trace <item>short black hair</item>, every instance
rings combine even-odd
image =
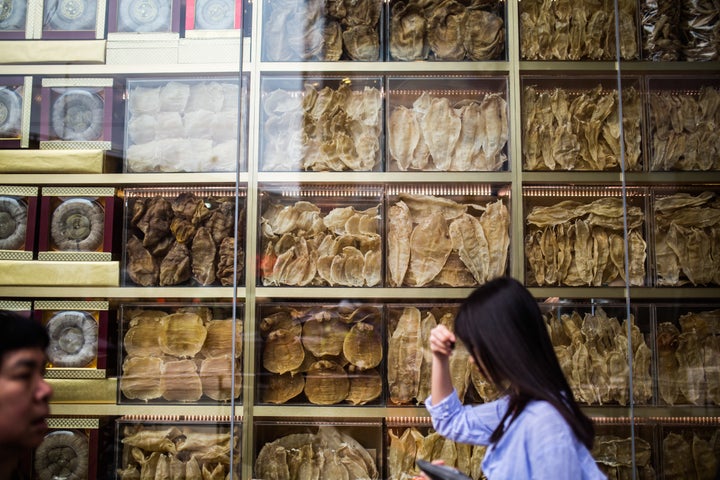
[[[45,351],[49,344],[49,336],[45,327],[39,322],[31,318],[26,317],[14,311],[4,310],[0,310],[0,365],[5,354],[12,351],[27,348],[38,348]]]

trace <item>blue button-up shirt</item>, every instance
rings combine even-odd
[[[490,445],[482,463],[483,473],[491,480],[523,480],[528,479],[577,480],[606,479],[587,448],[578,440],[569,426],[557,410],[545,401],[531,401],[522,412],[507,428],[499,441],[491,446],[489,439],[506,411],[508,403],[507,397],[484,404],[462,406],[455,392],[433,406],[429,397],[426,401],[426,406],[432,417],[433,426],[438,433],[457,442],[479,445]]]

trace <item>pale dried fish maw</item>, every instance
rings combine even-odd
[[[411,474],[415,468],[415,462],[417,451],[417,444],[415,438],[411,435],[412,429],[416,431],[418,435],[422,435],[413,427],[409,427],[404,430],[402,434],[398,436],[393,429],[388,429],[388,435],[390,439],[390,443],[388,449],[388,469],[390,480],[397,480],[401,478],[403,474]]]
[[[488,252],[489,256],[488,263],[487,280],[495,278],[505,274],[507,266],[507,258],[509,251],[510,238],[509,234],[510,222],[509,213],[502,200],[498,199],[497,201],[488,203],[485,210],[479,219],[486,239],[488,243]]]
[[[677,402],[679,395],[679,364],[676,354],[679,342],[679,337],[680,333],[676,326],[669,322],[663,322],[658,325],[657,341],[658,369],[658,390],[661,398],[667,405],[673,405]]]
[[[315,316],[303,323],[302,332],[302,344],[308,351],[317,357],[340,355],[343,350],[344,341],[350,329],[349,326],[338,318],[333,316],[327,318],[320,316]]]
[[[201,351],[204,355],[209,357],[218,356],[231,352],[233,348],[233,319],[223,319],[221,320],[212,320],[206,324],[207,335]],[[234,349],[236,358],[242,358],[243,343],[242,341],[243,335],[243,326],[242,321],[234,321],[235,335]]]
[[[461,120],[461,127],[458,139],[453,150],[449,167],[449,170],[453,171],[490,170],[487,165],[487,160],[482,148],[483,145],[482,140],[486,134],[485,117],[481,114],[480,105],[478,102],[473,101],[456,110],[458,116]]]
[[[646,243],[641,234],[638,230],[631,230],[629,233],[628,243],[629,251],[629,284],[635,286],[643,286],[645,283],[645,275]]]
[[[420,367],[420,377],[416,399],[420,403],[424,403],[427,398],[430,394],[431,384],[432,353],[429,346],[430,331],[437,325],[436,317],[429,310],[421,321],[422,359]]]
[[[443,171],[448,171],[452,160],[452,154],[461,132],[461,120],[450,105],[449,98],[432,98],[430,106],[420,120],[423,137],[429,148],[430,154],[437,169]]]
[[[361,321],[354,324],[345,337],[342,346],[342,353],[349,362],[362,370],[374,368],[379,365],[383,358],[382,341],[380,333],[376,327],[369,323]]]
[[[134,431],[126,430],[121,442],[125,445],[148,451],[155,451],[163,453],[176,453],[177,449],[174,439],[181,435],[181,431],[176,427],[169,428],[160,430],[145,428]]]
[[[464,214],[451,222],[449,228],[449,233],[453,249],[458,252],[460,258],[465,265],[472,274],[478,285],[485,283],[488,278],[490,263],[490,253],[487,239],[483,230],[480,220],[468,214]]]
[[[239,363],[233,360],[230,355],[224,355],[219,357],[210,357],[203,360],[200,366],[199,373],[203,390],[203,394],[212,399],[218,401],[227,401],[233,398],[238,398],[242,390],[242,373]],[[233,391],[232,384],[233,379],[232,372],[235,372],[234,389]]]
[[[163,353],[177,357],[194,357],[201,349],[207,335],[207,331],[202,320],[197,314],[191,313],[174,313],[161,318],[160,323],[159,340],[161,349]]]
[[[266,316],[260,321],[260,332],[265,339],[273,330],[284,329],[290,331],[295,336],[300,336],[302,331],[302,326],[296,315],[293,315],[291,311],[286,310],[282,310]]]
[[[162,393],[162,387],[157,379],[162,377],[162,359],[155,357],[131,357],[125,359],[122,368],[123,374],[120,380],[120,388],[123,394],[129,399],[149,400],[161,397]]]
[[[158,332],[160,331],[160,317],[143,317],[133,318],[130,322],[130,327],[124,336],[123,345],[128,356],[160,356],[162,354]]]
[[[390,207],[388,211],[388,267],[390,274],[390,286],[401,286],[408,268],[410,259],[410,238],[412,231],[412,222],[409,209],[405,203],[401,200]]]
[[[420,287],[425,285],[435,278],[442,269],[453,248],[453,243],[449,235],[447,221],[439,214],[434,214],[424,220],[415,227],[410,237],[410,247],[411,251],[409,269],[415,279],[415,286]]]
[[[309,401],[314,404],[321,405],[329,405],[342,402],[348,395],[350,384],[347,374],[342,366],[332,361],[326,360],[320,360],[312,365],[306,374],[304,391]]]
[[[162,397],[166,400],[170,401],[193,402],[199,400],[202,395],[202,387],[199,375],[194,361],[190,359],[183,360],[167,361],[163,363],[162,372],[162,377],[160,378],[161,388],[163,390]]]
[[[434,215],[441,215],[447,220],[455,219],[467,211],[468,205],[459,203],[447,198],[428,195],[415,195],[400,193],[399,197],[401,201],[405,203],[409,209],[411,217],[416,224]]]
[[[481,106],[481,110],[485,119],[486,130],[486,134],[483,141],[483,150],[486,157],[493,167],[489,170],[498,170],[505,161],[505,157],[502,151],[507,143],[508,137],[507,102],[497,93],[486,96]]]
[[[711,335],[704,339],[702,346],[704,374],[705,374],[705,385],[707,398],[707,402],[717,405],[720,405],[720,341],[717,335]]]
[[[678,368],[677,372],[678,376],[679,390],[688,402],[697,405],[701,405],[705,403],[704,393],[703,389],[705,381],[703,363],[703,352],[696,332],[692,331],[682,332],[678,337],[678,345],[675,353],[678,363]]]
[[[422,359],[422,350],[421,313],[416,307],[406,307],[399,319],[397,325],[390,338],[388,348],[388,383],[390,391],[390,398],[393,404],[408,404],[417,394],[420,378]]]
[[[392,160],[396,162],[397,166],[400,171],[407,171],[413,163],[413,155],[421,139],[421,128],[416,115],[413,110],[403,106],[397,106],[391,113],[388,126],[389,134],[388,146]]]
[[[579,278],[583,285],[591,285],[594,277],[593,264],[592,262],[593,258],[592,248],[593,250],[593,244],[588,223],[578,218],[575,222],[575,229],[576,235],[574,247],[575,255],[575,261]]]

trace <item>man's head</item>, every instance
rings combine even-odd
[[[0,310],[0,452],[12,454],[27,449],[37,447],[42,441],[47,429],[45,418],[49,413],[49,401],[52,394],[52,388],[43,378],[46,360],[45,351],[49,342],[48,335],[45,329],[40,323],[12,312]]]

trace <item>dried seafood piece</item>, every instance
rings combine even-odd
[[[167,453],[176,453],[177,449],[176,443],[172,441],[182,434],[181,430],[175,426],[165,429],[156,429],[144,428],[141,426],[136,429],[125,427],[121,441],[125,445],[143,450]]]
[[[217,249],[215,243],[209,230],[204,227],[200,227],[197,231],[193,239],[191,250],[192,259],[191,264],[193,278],[198,281],[201,285],[209,285],[215,282],[216,265],[215,260]]]
[[[264,368],[271,372],[281,374],[292,371],[299,367],[302,363],[305,356],[305,351],[300,337],[289,330],[281,329],[275,329],[267,337],[263,349],[263,364]]]
[[[171,286],[180,284],[190,279],[191,275],[191,270],[190,251],[184,243],[174,242],[172,247],[168,253],[161,261],[159,269],[159,286]]]
[[[165,361],[162,367],[162,377],[160,378],[161,388],[163,390],[162,397],[166,400],[170,401],[193,402],[199,400],[203,393],[200,378],[197,372],[197,368],[194,361],[190,359],[181,360]]]
[[[69,141],[93,141],[102,139],[104,120],[104,100],[101,95],[91,89],[71,88],[64,92],[53,102],[51,110],[51,119],[52,129],[60,140]]]
[[[350,386],[350,382],[347,374],[342,366],[332,361],[326,360],[321,360],[314,363],[310,368],[306,374],[304,391],[309,401],[314,404],[323,405],[329,405],[339,403],[346,399],[348,395]]]
[[[25,247],[27,227],[27,206],[25,202],[9,196],[0,196],[0,250],[17,250]]]
[[[167,314],[159,311],[145,310],[140,314],[131,318],[129,325],[130,327],[125,334],[123,344],[128,356],[161,356],[162,354],[158,332],[160,329],[160,319]]]
[[[302,332],[302,325],[296,315],[291,311],[283,309],[263,317],[260,323],[260,331],[264,339],[274,330],[283,329],[287,330],[295,336],[300,336]]]
[[[50,343],[47,349],[48,360],[56,367],[84,367],[91,363],[97,356],[98,342],[98,324],[94,317],[86,312],[76,311],[64,311],[56,314],[49,320],[46,327],[50,338]]]
[[[120,382],[120,388],[123,394],[129,399],[149,400],[161,397],[163,390],[161,384],[157,379],[162,377],[162,370],[163,360],[157,357],[127,357],[123,363],[122,369],[123,373]]]
[[[490,255],[488,241],[486,237],[481,223],[477,218],[468,214],[464,214],[450,222],[449,233],[452,243],[452,248],[458,252],[459,257],[471,273],[478,284],[483,284],[488,278],[489,274],[488,269],[490,265]]]
[[[383,379],[378,370],[373,368],[368,370],[361,370],[352,367],[348,368],[349,388],[348,394],[345,400],[353,405],[363,405],[374,400],[380,396],[382,392]]]
[[[499,59],[504,51],[505,32],[503,19],[491,12],[478,9],[468,9],[464,27],[464,32],[463,45],[469,60],[476,61]]]
[[[268,377],[264,386],[261,390],[262,394],[262,401],[268,403],[281,404],[286,402],[301,394],[304,390],[305,382],[304,376],[290,373],[272,374]]]
[[[354,324],[346,334],[343,341],[342,352],[345,358],[352,364],[362,370],[374,368],[379,365],[383,358],[382,341],[381,334],[373,324],[361,321]]]
[[[429,51],[429,47],[425,41],[427,26],[427,21],[423,13],[423,9],[411,1],[406,2],[398,1],[393,4],[391,8],[390,31],[390,55],[395,60],[406,61],[423,60],[427,58]]]
[[[406,404],[416,397],[419,385],[423,353],[421,319],[421,312],[416,307],[405,307],[391,336],[388,345],[388,383],[390,391],[390,398],[393,404]]]
[[[241,321],[235,321],[234,324],[232,319],[223,319],[219,320],[212,320],[206,324],[207,334],[201,351],[204,355],[209,357],[218,356],[231,352],[233,348],[233,336],[232,331],[234,325],[235,331],[235,335],[234,350],[236,358],[242,358],[243,343],[242,339],[243,335],[243,326]]]
[[[47,434],[35,452],[34,459],[34,471],[39,480],[51,480],[60,478],[67,479],[76,479],[87,478],[89,471],[89,442],[87,436],[75,430],[54,430]]]
[[[227,401],[233,398],[238,398],[242,390],[242,373],[238,362],[233,360],[231,355],[222,355],[224,356],[212,357],[203,359],[200,366],[199,373],[202,385],[203,394],[214,400],[221,401]],[[235,372],[234,385],[233,391],[233,379],[232,372]]]
[[[433,161],[439,170],[444,171],[449,170],[452,158],[452,153],[454,149],[461,132],[461,120],[451,106],[448,98],[444,97],[436,97],[431,100],[428,110],[425,111],[420,120],[420,125],[422,129],[423,138],[428,146]]]
[[[304,348],[317,357],[340,355],[343,351],[343,345],[350,328],[348,325],[339,318],[333,315],[316,315],[304,322],[302,329],[302,343]]]
[[[177,357],[193,357],[200,351],[207,336],[207,330],[202,320],[197,314],[191,313],[174,313],[163,317],[160,321],[160,330],[158,333],[160,346],[163,353]]]
[[[663,472],[666,478],[674,479],[678,479],[694,477],[694,470],[692,450],[690,445],[681,434],[671,432],[662,440],[663,458]]]
[[[96,201],[88,198],[75,198],[65,200],[52,212],[50,231],[52,239],[57,248],[62,251],[96,251],[101,247],[104,239],[105,215],[103,207]]]
[[[510,219],[508,209],[499,198],[497,201],[488,203],[485,210],[480,218],[480,223],[488,243],[488,279],[502,276],[506,270],[510,239],[509,235]]]
[[[390,116],[388,125],[389,133],[389,149],[392,160],[395,160],[400,171],[407,171],[414,162],[414,155],[420,141],[424,139],[418,118],[413,109],[402,106],[395,107]]]
[[[414,228],[410,238],[410,245],[411,253],[410,258],[409,271],[415,279],[415,286],[422,286],[430,282],[441,270],[452,250],[453,243],[449,235],[447,222],[441,214],[435,214],[422,221]]]

